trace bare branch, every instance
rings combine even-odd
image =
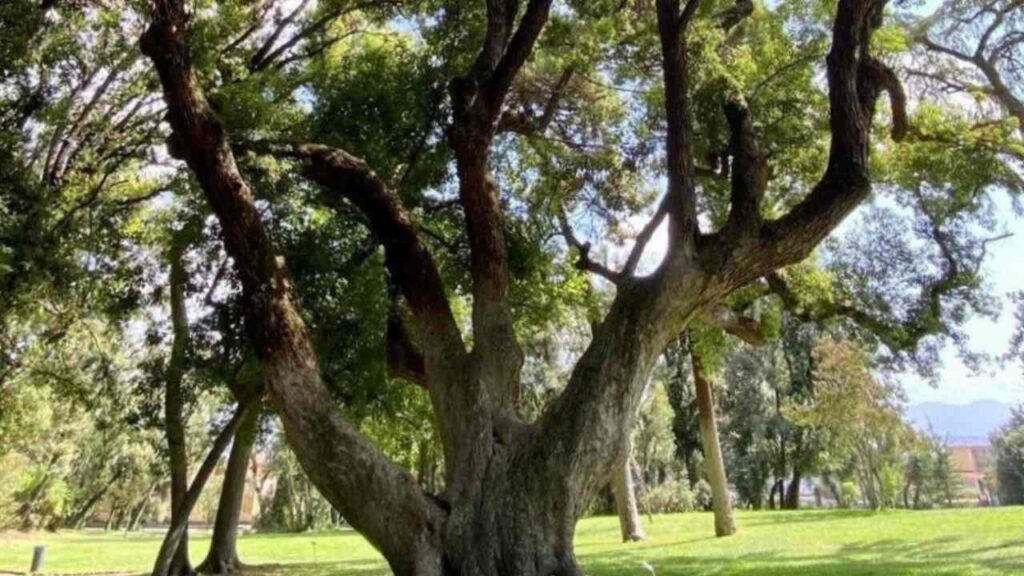
[[[256,70],[260,68],[266,56],[272,49],[280,36],[303,11],[311,0],[301,0],[292,11],[279,21],[276,27],[250,59],[249,66],[249,70]]]
[[[663,197],[654,214],[638,235],[621,273],[622,276],[634,276],[637,267],[648,244],[654,233],[662,223],[667,213],[668,202],[667,197]]]
[[[621,280],[622,275],[591,259],[589,255],[591,248],[590,243],[580,241],[573,231],[564,210],[559,210],[557,217],[561,228],[563,237],[569,246],[576,249],[578,253],[578,258],[575,265],[577,269],[594,273],[615,284]]]

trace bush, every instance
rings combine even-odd
[[[859,497],[859,491],[857,485],[854,481],[843,481],[840,487],[843,502],[844,502],[848,508],[852,502],[853,504]]]
[[[696,484],[694,492],[694,506],[698,509],[706,511],[710,511],[712,508],[712,492],[709,483],[703,479],[701,479]]]
[[[695,507],[695,497],[685,481],[677,480],[670,480],[645,493],[641,500],[641,510],[650,513],[676,513],[693,511]]]

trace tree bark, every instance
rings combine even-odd
[[[205,560],[196,568],[199,573],[220,574],[227,574],[239,571],[243,566],[237,552],[237,539],[239,522],[245,489],[248,464],[259,428],[260,412],[257,408],[248,412],[240,424],[232,445],[227,465],[209,550]]]
[[[172,133],[168,148],[172,156],[184,159],[195,176],[221,226],[225,249],[232,259],[242,288],[241,300],[247,333],[259,360],[262,374],[271,401],[281,420],[287,438],[307,473],[328,500],[386,557],[398,576],[441,573],[439,546],[445,513],[440,505],[425,495],[408,473],[392,462],[340,414],[319,374],[318,360],[290,284],[283,260],[276,254],[253,198],[252,190],[239,171],[222,125],[208,103],[193,68],[187,40],[189,18],[182,0],[155,0],[151,4],[151,22],[140,40],[140,48],[153,62],[162,87]],[[414,308],[420,303],[422,315],[443,319],[445,311],[430,307],[436,300],[410,298]],[[400,270],[421,279],[410,266]],[[423,339],[432,343],[446,339]]]
[[[169,283],[170,287],[171,318],[173,333],[172,349],[165,376],[165,389],[164,412],[171,484],[171,525],[178,521],[177,515],[182,508],[188,486],[188,462],[184,412],[185,408],[183,381],[189,337],[189,330],[186,303],[188,275],[184,265],[184,247],[183,234],[176,233],[169,253],[170,263]],[[172,576],[190,574],[192,570],[189,554],[186,521],[185,528],[169,571]]]
[[[710,380],[705,372],[701,356],[691,347],[691,361],[698,405],[701,433],[703,438],[705,469],[712,492],[712,503],[715,520],[715,536],[722,537],[732,535],[736,530],[734,521],[730,495],[718,433]]]
[[[628,438],[615,464],[613,475],[613,489],[623,542],[642,541],[647,538],[641,522],[632,471],[631,458],[631,443]]]

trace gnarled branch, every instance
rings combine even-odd
[[[419,489],[412,477],[383,454],[336,410],[320,375],[318,360],[292,291],[284,263],[275,252],[247,181],[241,176],[220,121],[207,102],[191,62],[187,41],[188,21],[183,0],[153,0],[150,24],[140,41],[142,52],[152,60],[162,86],[173,136],[171,149],[181,155],[193,172],[220,223],[227,253],[232,257],[241,285],[246,330],[257,354],[271,401],[280,417],[289,442],[312,481],[360,532],[385,554],[395,572],[406,574],[432,559],[445,513]]]

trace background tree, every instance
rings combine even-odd
[[[1019,406],[1012,411],[1011,420],[992,436],[992,444],[996,462],[996,471],[997,493],[1002,504],[1019,504],[1024,502],[1024,411]]]
[[[871,374],[865,355],[852,343],[825,339],[819,341],[814,348],[815,367],[814,372],[816,401],[812,406],[794,408],[794,416],[797,420],[821,428],[827,433],[830,458],[838,460],[851,459],[858,486],[868,506],[875,509],[895,506],[902,486],[902,455],[907,452],[912,438],[909,428],[902,420],[897,392],[893,387],[878,380]]]

